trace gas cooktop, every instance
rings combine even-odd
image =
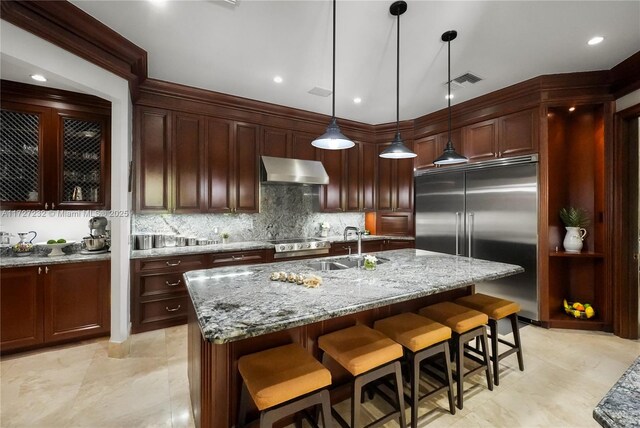
[[[288,239],[283,239],[267,241],[275,245],[275,258],[298,257],[312,255],[328,254],[329,250],[331,246],[329,242],[316,238],[292,238]]]

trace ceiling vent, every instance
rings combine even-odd
[[[467,84],[474,84],[482,80],[484,80],[483,79],[469,72],[466,73],[453,79],[452,84],[454,82],[460,85],[464,86]]]
[[[315,95],[323,97],[327,97],[331,95],[332,91],[327,89],[316,87],[315,87],[310,90],[307,92],[313,95]]]

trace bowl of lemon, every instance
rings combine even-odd
[[[595,317],[595,311],[593,307],[589,303],[571,302],[564,299],[563,303],[565,312],[569,315],[575,318],[580,319],[589,319]]]
[[[76,242],[77,241],[68,241],[62,238],[56,240],[54,239],[49,240],[46,242],[37,243],[36,245],[43,246],[51,248],[51,252],[47,255],[50,257],[62,256],[66,254],[62,251],[62,247],[63,248]]]

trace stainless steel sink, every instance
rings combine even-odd
[[[335,259],[328,260],[324,261],[320,261],[312,262],[308,264],[311,268],[322,271],[341,270],[353,268],[355,267],[360,268],[364,262],[364,258],[355,257],[351,256],[352,257],[346,257]],[[389,259],[378,257],[378,264],[382,264],[389,261]]]

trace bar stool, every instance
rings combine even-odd
[[[322,410],[323,427],[328,427],[332,425],[330,410],[330,396],[327,388],[331,383],[331,373],[319,362],[300,346],[296,344],[290,344],[244,356],[238,360],[238,368],[243,380],[241,396],[238,412],[238,427],[245,427],[249,395],[260,412],[260,428],[270,427],[277,421],[286,416],[294,414],[310,407],[320,405]]]
[[[499,361],[516,352],[520,371],[524,371],[523,355],[517,320],[517,314],[521,307],[515,302],[480,293],[471,295],[456,299],[456,303],[484,313],[489,317],[488,323],[490,328],[491,349],[491,357],[493,364],[494,384],[499,386]],[[509,317],[514,338],[514,344],[498,337],[497,325],[499,320]],[[502,343],[510,347],[508,350],[502,353],[498,353],[498,343]]]
[[[417,428],[418,405],[427,399],[443,390],[448,388],[449,406],[451,414],[455,414],[453,386],[449,348],[449,342],[452,332],[450,328],[432,320],[413,313],[405,313],[379,320],[374,323],[374,328],[404,346],[409,366],[411,393],[411,428]],[[420,380],[421,364],[425,359],[440,354],[444,357],[445,363],[446,384],[420,397]]]
[[[369,427],[380,426],[389,421],[399,418],[401,428],[406,425],[404,409],[403,388],[401,373],[401,368],[399,360],[403,355],[402,346],[390,339],[380,332],[363,325],[358,325],[321,336],[317,339],[319,347],[323,352],[323,364],[328,356],[332,358],[354,376],[351,409],[351,427],[356,428],[360,426],[360,417],[362,390],[365,386],[373,381],[395,374],[396,398],[394,411],[366,426]],[[332,409],[333,415],[342,426],[350,427],[336,411]]]
[[[457,397],[457,404],[459,409],[463,410],[463,396],[464,388],[463,384],[465,378],[484,370],[486,375],[488,389],[493,390],[491,367],[485,325],[489,319],[486,314],[452,302],[443,302],[420,309],[419,314],[434,320],[451,328],[456,365]],[[466,346],[467,351],[475,352],[482,356],[482,360],[469,353],[465,353],[465,344],[475,338],[481,338],[482,351]],[[464,364],[465,357],[480,364],[480,366],[465,373]]]

